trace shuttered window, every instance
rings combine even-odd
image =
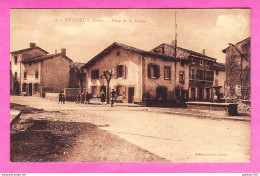
[[[148,64],[148,77],[151,78],[159,78],[160,76],[160,66],[155,64]]]
[[[126,65],[117,65],[116,72],[116,78],[126,78],[127,76],[127,69]]]

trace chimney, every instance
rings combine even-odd
[[[203,49],[202,54],[205,55],[205,49]]]
[[[62,55],[66,56],[66,50],[67,49],[63,48],[61,50]]]
[[[29,46],[30,44],[30,48],[35,48],[36,47],[36,43],[30,43]]]
[[[175,46],[176,44],[176,40],[172,40],[172,46]]]
[[[55,49],[55,54],[57,54],[57,49]]]

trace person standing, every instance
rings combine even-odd
[[[81,96],[81,104],[84,104],[85,100],[85,93],[82,93]]]
[[[59,94],[59,103],[57,104],[62,104],[62,101],[63,97],[61,96],[63,96],[61,91]]]
[[[85,96],[86,103],[89,104],[89,102],[90,96],[88,92],[87,92]]]
[[[105,93],[103,89],[100,94],[100,96],[102,104],[103,104],[104,101],[105,103]]]
[[[78,93],[76,99],[76,104],[80,103],[80,93]]]
[[[114,89],[112,89],[111,96],[111,106],[112,108],[115,100],[116,92],[115,93]]]

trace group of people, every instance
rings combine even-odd
[[[57,104],[63,104],[61,103],[65,104],[65,97],[63,93],[64,92],[60,92],[59,97],[59,103]]]
[[[82,93],[77,94],[76,101],[77,104],[89,104],[89,102],[91,98],[91,94],[87,93],[89,92],[85,93],[84,92]],[[113,88],[111,92],[111,107],[113,107],[113,105],[116,99],[116,93]],[[102,105],[104,103],[106,98],[106,95],[104,91],[105,90],[101,90],[100,97]],[[63,93],[64,92],[60,92],[59,97],[59,104],[61,103],[65,104],[65,97]]]
[[[90,96],[91,95],[87,92],[88,93],[80,93],[78,94],[76,99],[76,103],[78,104],[82,103],[80,104],[89,104]]]

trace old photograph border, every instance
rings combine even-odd
[[[259,38],[260,4],[257,0],[239,0],[235,1],[229,0],[210,1],[202,0],[194,0],[176,1],[166,0],[162,2],[158,1],[148,2],[150,1],[140,1],[136,0],[132,1],[99,1],[97,0],[89,2],[79,1],[60,0],[52,1],[48,0],[30,1],[32,0],[14,1],[3,1],[0,3],[1,7],[0,18],[1,39],[0,50],[1,57],[0,61],[1,67],[0,85],[1,95],[0,102],[1,108],[0,115],[1,119],[0,128],[0,172],[17,173],[67,173],[85,173],[89,172],[94,173],[121,172],[142,172],[149,173],[153,172],[172,173],[183,173],[202,172],[206,173],[211,172],[238,172],[242,173],[249,172],[260,172],[260,140],[259,136],[260,132],[260,119],[257,118],[260,113],[260,108],[258,108],[258,102],[260,97],[257,93],[259,86],[257,79],[260,75],[260,70],[257,68],[260,63],[257,59],[260,55],[257,51],[257,47],[260,43],[258,39]],[[10,114],[10,92],[9,88],[10,76],[9,72],[10,66],[9,60],[10,54],[10,8],[251,8],[251,27],[252,63],[251,67],[252,75],[252,93],[251,100],[252,104],[251,119],[251,163],[14,163],[10,162],[10,122],[9,118]]]

